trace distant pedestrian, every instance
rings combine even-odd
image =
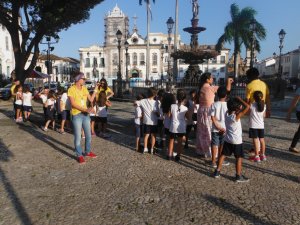
[[[33,108],[32,107],[32,101],[33,97],[31,91],[30,93],[30,89],[28,85],[25,85],[23,96],[23,104],[24,118],[24,122],[28,121]]]
[[[43,131],[48,131],[48,127],[51,122],[52,124],[52,129],[55,130],[55,126],[56,108],[56,98],[57,98],[54,91],[50,90],[48,95],[46,104],[47,108],[46,117],[46,121],[45,125],[41,127]]]
[[[223,149],[219,160],[217,168],[214,173],[214,178],[219,178],[223,162],[227,156],[235,155],[236,161],[236,175],[235,182],[248,182],[249,179],[242,175],[242,159],[244,156],[242,136],[242,130],[241,119],[248,111],[250,106],[244,101],[239,97],[228,100],[227,105],[228,110],[225,116],[225,124],[226,130]]]
[[[249,138],[252,138],[255,152],[254,162],[257,162],[266,161],[265,149],[266,149],[265,141],[264,136],[264,118],[266,115],[266,108],[265,104],[263,100],[263,95],[261,91],[256,91],[253,93],[253,97],[255,102],[250,105],[249,127]]]
[[[68,92],[68,96],[71,104],[72,110],[71,108],[72,119],[74,134],[74,140],[75,150],[78,162],[81,164],[85,163],[85,161],[82,150],[81,145],[81,131],[83,127],[85,138],[85,156],[93,158],[97,157],[91,150],[91,137],[90,118],[89,114],[93,109],[87,107],[87,101],[93,102],[97,91],[95,88],[93,95],[91,96],[88,90],[85,86],[85,77],[83,73],[79,72],[75,74],[75,84],[69,88]]]
[[[169,115],[171,119],[170,128],[170,138],[168,152],[168,158],[171,158],[173,155],[174,141],[176,137],[177,139],[177,146],[176,151],[177,153],[175,157],[175,161],[179,161],[182,153],[183,147],[183,142],[185,141],[186,129],[186,118],[187,120],[189,116],[188,113],[188,109],[185,105],[184,107],[184,102],[186,98],[186,94],[184,90],[180,89],[177,92],[177,104],[172,104],[171,106],[170,113]]]
[[[149,97],[140,101],[140,105],[142,109],[143,115],[144,138],[144,153],[148,153],[148,141],[149,135],[151,138],[151,146],[150,153],[153,154],[154,152],[154,148],[156,139],[157,129],[157,122],[159,114],[159,108],[156,100],[153,99],[157,96],[157,91],[155,88],[151,87],[150,89],[149,87],[147,94],[148,96]]]
[[[14,92],[16,93],[15,102],[16,116],[16,120],[17,124],[18,122],[22,122],[23,120],[22,116],[23,102],[23,89],[22,85],[17,85]]]
[[[70,101],[67,95],[67,90],[65,89],[63,89],[59,105],[60,103],[61,117],[61,126],[59,132],[59,133],[64,134],[65,134],[65,126],[70,129],[70,112],[71,108]]]
[[[42,100],[43,108],[44,117],[44,121],[46,124],[47,116],[47,102],[49,91],[49,87],[44,87],[38,94],[39,98]]]
[[[295,97],[294,97],[290,106],[288,110],[287,117],[287,121],[290,121],[291,117],[291,114],[296,107],[296,116],[299,122],[300,122],[300,104],[298,104],[300,99],[300,89],[299,87],[296,91]],[[289,148],[289,151],[296,153],[300,153],[300,150],[296,148],[296,146],[300,138],[300,124],[298,128],[298,129],[295,133],[293,139]]]

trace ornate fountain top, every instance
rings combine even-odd
[[[199,7],[198,0],[192,0],[192,7],[193,15],[193,19],[198,19]]]

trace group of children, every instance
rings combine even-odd
[[[263,100],[262,92],[256,91],[253,95],[255,102],[250,105],[239,97],[229,98],[228,93],[225,87],[219,87],[217,91],[218,100],[213,103],[211,107],[210,114],[212,123],[211,132],[211,138],[212,154],[211,164],[215,169],[213,176],[216,178],[220,177],[220,172],[223,165],[228,165],[225,160],[226,157],[234,154],[236,161],[236,182],[246,182],[250,180],[242,175],[242,158],[244,157],[241,119],[245,114],[249,112],[249,136],[253,141],[255,155],[252,160],[256,162],[266,161],[264,134],[264,120],[266,108],[265,104]],[[141,137],[143,137],[144,146],[143,153],[148,152],[148,148],[153,155],[156,141],[156,135],[163,125],[163,133],[161,140],[161,146],[167,146],[166,157],[169,160],[173,158],[174,142],[177,138],[176,155],[173,160],[179,161],[183,150],[183,142],[186,149],[188,146],[188,140],[192,127],[197,132],[196,128],[197,120],[197,112],[199,108],[196,91],[191,91],[189,101],[187,98],[185,91],[180,88],[177,92],[176,97],[170,93],[164,93],[162,90],[157,96],[157,91],[153,88],[148,89],[147,97],[139,95],[134,103],[135,111],[136,150],[139,150],[141,143]]]

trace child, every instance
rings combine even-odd
[[[176,100],[174,95],[170,93],[165,93],[162,99],[161,108],[163,113],[164,121],[164,139],[163,139],[165,143],[164,142],[164,146],[169,146],[169,142],[170,132],[169,132],[171,120],[170,115],[171,105],[176,103]],[[166,159],[169,160],[170,158],[168,154],[168,150],[169,151],[167,148],[166,155]]]
[[[136,146],[136,151],[139,151],[140,141],[141,136],[142,138],[142,110],[140,106],[140,100],[144,99],[142,95],[138,95],[135,102],[134,101],[135,110],[134,114],[135,116],[134,120],[135,124],[135,128]]]
[[[93,102],[92,102],[90,107],[94,108],[92,109],[94,110],[90,113],[91,125],[91,135],[94,136],[96,135],[95,130],[95,124],[97,117],[98,109],[98,105],[96,103],[96,97]]]
[[[253,97],[255,101],[255,102],[251,104],[250,108],[249,127],[249,138],[253,138],[253,144],[255,149],[255,153],[254,162],[258,163],[262,161],[266,161],[265,150],[264,129],[264,119],[266,112],[266,108],[265,104],[263,100],[263,95],[261,91],[256,91],[253,93]]]
[[[158,134],[160,139],[158,143],[160,144],[156,145],[162,148],[163,146],[164,127],[163,122],[163,114],[161,106],[161,102],[164,94],[165,94],[165,91],[162,89],[160,89],[157,94],[157,95],[156,99],[159,110],[159,115],[157,124]]]
[[[107,125],[108,107],[112,106],[109,100],[107,100],[107,96],[105,92],[106,91],[100,91],[98,101],[98,108],[97,117],[97,121],[100,126],[100,132],[99,136],[105,138],[109,138],[110,136],[106,134],[108,132],[106,131]]]
[[[50,123],[51,122],[52,122],[53,130],[55,130],[55,119],[56,107],[55,109],[56,97],[55,92],[51,90],[48,95],[48,99],[46,103],[47,109],[47,115],[46,120],[47,120],[44,127],[42,125],[42,130],[47,132],[48,131],[48,127]]]
[[[184,101],[186,97],[186,93],[181,89],[180,88],[177,92],[177,104],[173,104],[171,105],[171,109],[169,115],[171,119],[170,128],[170,137],[168,153],[168,158],[172,157],[173,155],[174,141],[175,137],[177,137],[178,145],[177,151],[177,155],[175,157],[175,161],[179,161],[180,160],[180,156],[182,152],[182,148],[183,148],[182,144],[185,139],[186,126],[186,122],[185,119],[188,118],[188,108],[184,105]]]
[[[226,133],[225,133],[223,149],[219,160],[218,162],[218,166],[214,173],[214,178],[219,178],[222,165],[224,160],[226,156],[231,156],[233,152],[236,159],[236,175],[235,182],[247,182],[250,180],[241,174],[242,169],[242,159],[244,155],[243,149],[242,134],[241,117],[245,115],[249,109],[249,105],[239,97],[230,99],[227,103],[228,110],[225,115],[225,123]]]
[[[24,117],[24,122],[28,121],[31,113],[32,111],[32,100],[33,98],[32,93],[31,93],[28,85],[26,85],[24,89],[23,98],[23,107],[24,115],[25,119]]]
[[[63,89],[59,104],[60,104],[61,116],[61,127],[58,133],[65,134],[65,129],[64,131],[65,124],[67,125],[65,126],[69,128],[70,114],[71,107],[69,99],[67,95],[67,90],[65,89]]]
[[[217,94],[219,101],[213,103],[211,107],[212,130],[212,160],[211,165],[213,168],[217,168],[216,160],[217,156],[220,158],[223,146],[224,141],[225,125],[225,115],[227,111],[227,104],[226,100],[227,94],[227,89],[222,86],[217,90]],[[229,165],[229,163],[224,161],[223,160],[223,165]]]
[[[189,112],[192,116],[190,116],[187,122],[186,133],[186,137],[184,149],[188,149],[188,144],[189,136],[193,128],[195,133],[196,132],[197,124],[197,112],[199,108],[199,106],[197,94],[196,90],[191,90],[190,93],[190,98],[187,103],[186,106],[188,108]]]
[[[16,117],[16,123],[22,122],[23,121],[22,117],[22,113],[23,97],[23,89],[21,85],[17,85],[15,88],[14,92],[16,93],[15,101]]]
[[[43,108],[44,116],[44,120],[46,124],[47,120],[47,101],[49,92],[49,88],[47,87],[46,87],[39,92],[41,93],[38,93],[39,98],[42,100]]]
[[[144,138],[144,153],[148,152],[148,139],[150,135],[151,137],[151,148],[150,153],[152,154],[154,153],[154,149],[156,137],[157,129],[157,121],[159,113],[159,109],[157,104],[155,100],[154,99],[157,94],[157,92],[155,88],[152,87],[148,89],[148,98],[140,101],[140,105],[142,109],[143,114],[143,118]]]

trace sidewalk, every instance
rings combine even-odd
[[[286,150],[299,123],[288,123],[281,119],[272,118],[266,120],[267,162],[259,164],[244,160],[243,173],[251,179],[249,183],[239,184],[232,181],[235,175],[234,158],[229,159],[231,165],[223,168],[220,179],[211,178],[212,170],[205,161],[195,156],[193,147],[184,154],[180,163],[164,160],[161,155],[140,154],[132,150],[134,143],[132,119],[133,108],[131,103],[121,102],[113,102],[113,106],[109,110],[109,127],[112,138],[107,140],[96,137],[92,139],[92,149],[99,157],[95,159],[89,159],[85,165],[79,165],[74,158],[72,134],[62,135],[53,131],[45,133],[39,128],[42,112],[41,105],[34,105],[33,123],[26,123],[17,125],[10,117],[11,103],[0,101],[0,108],[0,210],[0,225],[31,224],[82,225],[117,224],[144,225],[171,224],[267,224],[273,225],[290,224],[299,224],[300,212],[300,201],[298,176],[300,176],[300,155],[290,153]],[[249,149],[250,141],[247,137],[247,120],[243,121],[245,149]]]

